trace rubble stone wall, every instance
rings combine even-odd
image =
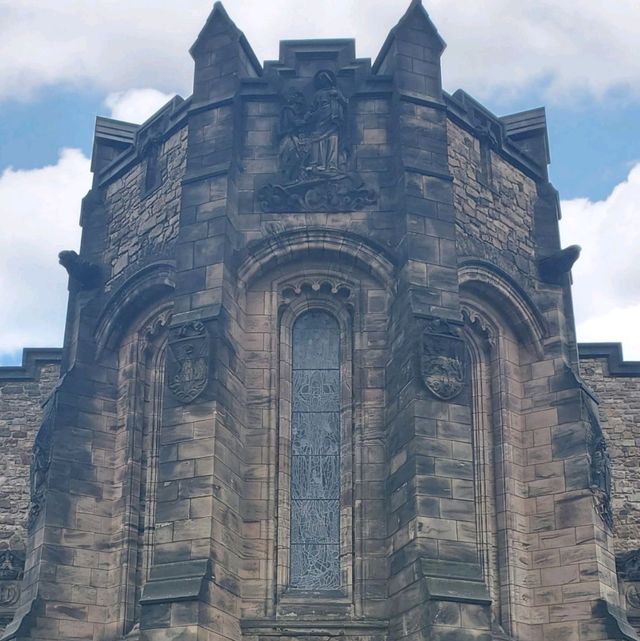
[[[25,524],[29,503],[29,473],[32,445],[42,417],[42,405],[51,392],[59,376],[59,363],[37,364],[31,376],[27,376],[26,368],[0,368],[0,549],[24,549]]]
[[[491,149],[487,154],[485,161],[482,157],[480,140],[454,123],[448,121],[449,155],[449,166],[453,179],[453,189],[457,220],[456,240],[459,256],[481,257],[494,263],[518,279],[521,284],[527,284],[534,271],[534,258],[533,211],[537,196],[535,182]]]
[[[613,487],[612,503],[614,518],[614,535],[616,554],[640,548],[640,458],[638,446],[640,442],[640,370],[637,376],[620,376],[611,374],[608,357],[588,358],[581,357],[580,365],[581,375],[600,399],[600,418],[612,461]]]
[[[116,279],[127,272],[129,265],[138,265],[146,256],[159,256],[177,235],[180,206],[181,184],[186,168],[187,129],[183,128],[168,138],[161,148],[158,162],[161,174],[160,186],[146,193],[145,188],[145,173],[147,169],[147,160],[137,164],[107,186],[105,196],[105,208],[109,223],[105,263],[107,267],[107,291]]]

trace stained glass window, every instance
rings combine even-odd
[[[340,588],[339,547],[340,499],[340,336],[338,324],[332,316],[322,310],[304,313],[295,323],[293,331],[292,459],[291,468],[291,548],[290,587],[307,590],[329,590]]]

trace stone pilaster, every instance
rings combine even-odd
[[[156,638],[160,627],[166,639],[225,638],[239,638],[239,560],[242,551],[239,506],[241,493],[243,404],[242,367],[235,341],[235,299],[229,268],[238,241],[236,231],[239,122],[236,92],[242,79],[260,75],[261,70],[242,33],[238,30],[218,2],[191,51],[195,63],[194,92],[188,118],[187,172],[183,182],[180,220],[176,251],[176,284],[173,320],[169,332],[166,390],[160,444],[159,488],[156,529],[158,534],[154,565],[142,597],[141,638]]]
[[[390,638],[430,639],[457,629],[489,630],[488,595],[483,582],[476,541],[471,418],[468,370],[465,346],[461,339],[452,183],[447,156],[447,113],[441,86],[440,57],[445,45],[419,1],[414,3],[390,34],[373,68],[377,73],[393,75],[397,198],[400,268],[398,297],[392,313],[391,360],[388,382],[387,411],[389,478],[388,482],[390,567],[389,594],[392,600]],[[447,376],[458,377],[458,389],[441,390],[433,369],[435,362],[445,362],[453,368]]]

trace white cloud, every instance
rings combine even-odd
[[[637,259],[640,242],[640,162],[631,169],[626,180],[617,186],[605,200],[594,202],[584,199],[567,200],[562,203],[563,218],[561,224],[563,245],[578,244],[583,248],[581,257],[575,265],[572,273],[574,281],[573,294],[579,341],[622,341],[626,359],[640,360],[640,264]]]
[[[580,342],[622,342],[624,360],[640,360],[640,321],[640,304],[616,308],[578,324],[578,334]]]
[[[132,89],[127,91],[111,93],[105,100],[105,104],[110,110],[112,118],[138,124],[142,124],[159,109],[167,103],[174,95],[164,93],[152,88],[145,88],[141,89]]]
[[[636,0],[619,0],[607,3],[597,0],[486,0],[477,3],[466,0],[425,0],[425,5],[449,46],[445,56],[445,82],[448,89],[464,88],[482,98],[517,93],[540,81],[547,87],[546,99],[565,100],[573,95],[600,96],[613,89],[623,88],[637,95],[640,90],[640,58],[637,54],[637,43],[640,36],[640,3]],[[127,2],[68,0],[0,0],[0,97],[24,96],[41,87],[60,83],[91,84],[107,92],[124,91],[133,87],[149,86],[186,95],[190,94],[192,66],[187,52],[211,9],[211,0],[165,1],[131,0]],[[280,38],[357,37],[358,55],[375,57],[388,33],[410,1],[352,0],[225,0],[226,9],[246,35],[260,59],[276,57]]]
[[[0,308],[0,356],[13,353],[25,346],[60,346],[62,342],[67,299],[67,274],[58,263],[57,253],[63,249],[78,249],[80,233],[78,225],[80,202],[90,186],[89,160],[78,150],[66,149],[61,151],[57,164],[28,171],[5,170],[0,176],[0,215],[4,229],[11,231],[0,235],[0,290],[2,297]]]

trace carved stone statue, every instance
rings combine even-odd
[[[338,172],[342,152],[341,145],[344,134],[345,113],[347,105],[347,100],[337,86],[335,76],[331,71],[323,70],[317,73],[314,79],[314,86],[316,90],[312,106],[306,117],[309,126],[310,160],[309,169],[313,172]]]
[[[596,441],[592,457],[592,485],[603,492],[609,497],[611,494],[611,463],[604,437],[600,436]]]
[[[303,92],[291,87],[284,95],[284,105],[280,114],[278,159],[280,176],[278,182],[267,184],[258,191],[257,196],[261,209],[266,212],[344,212],[356,210],[376,202],[378,194],[366,186],[359,174],[348,167],[347,114],[348,100],[339,88],[335,74],[329,70],[320,70],[315,75],[313,100],[308,108]]]
[[[302,132],[306,122],[306,103],[303,93],[291,88],[285,95],[285,105],[281,112],[279,129],[280,137],[279,163],[282,174],[287,182],[293,182],[302,179],[308,152],[308,144]]]

